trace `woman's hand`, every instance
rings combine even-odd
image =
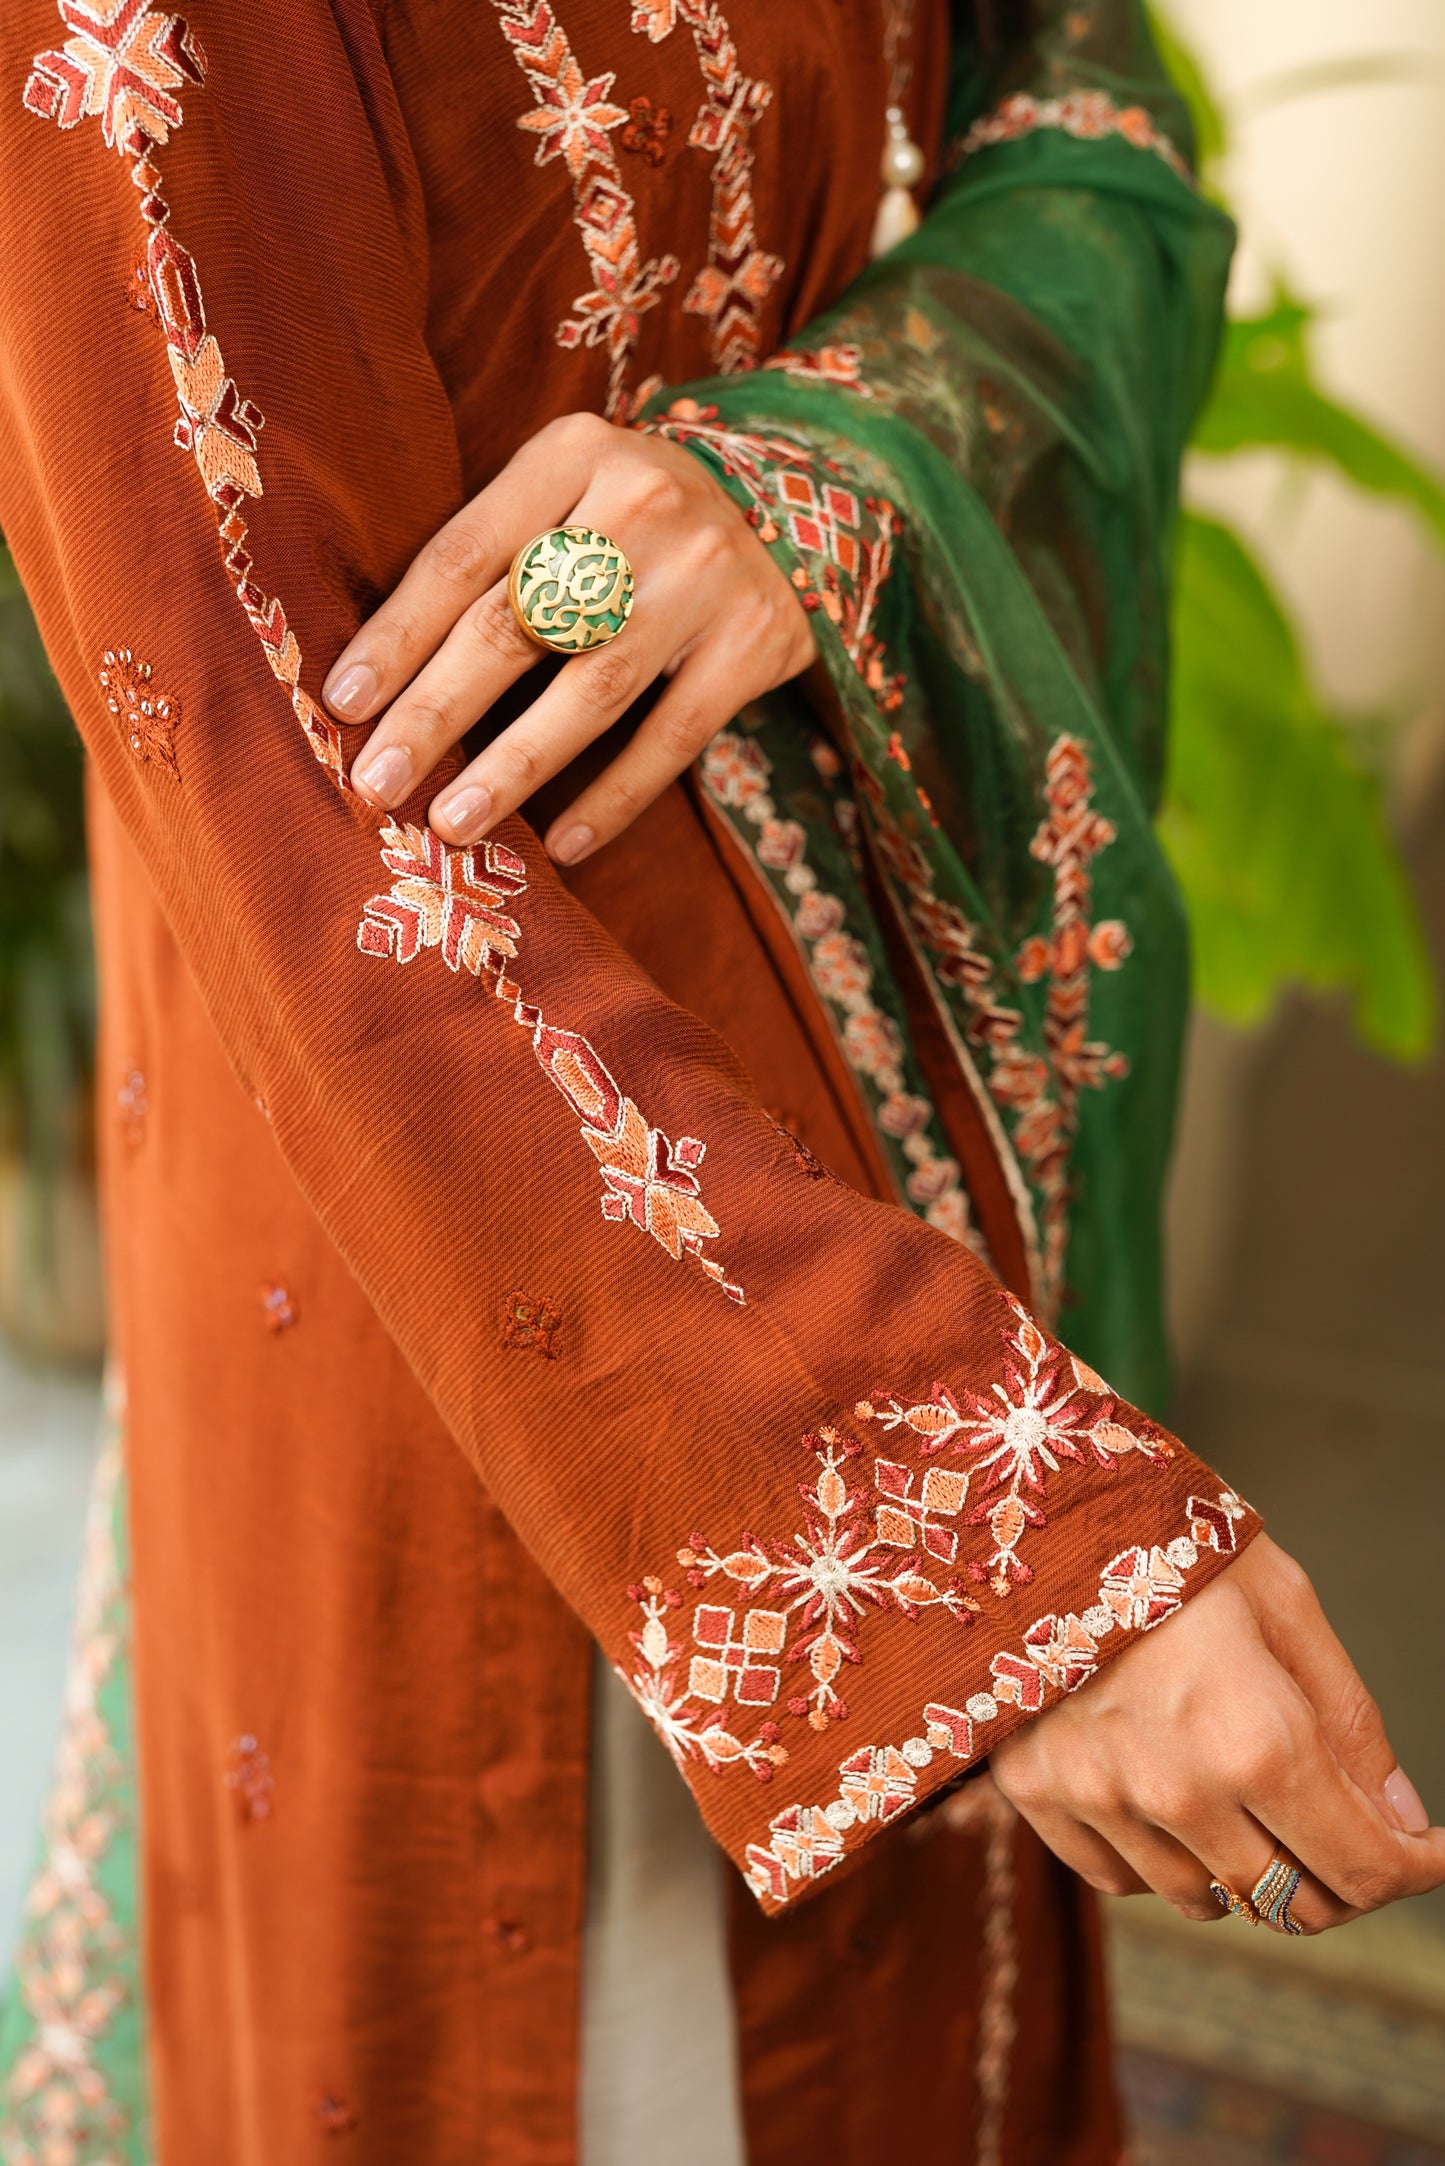
[[[430,824],[448,844],[471,844],[606,731],[657,677],[672,679],[625,749],[549,828],[545,846],[558,861],[572,864],[617,835],[685,768],[743,704],[805,669],[816,653],[811,625],[796,593],[732,500],[698,461],[675,445],[579,413],[548,425],[420,552],[389,601],[356,633],[328,676],[324,697],[338,720],[358,724],[382,716],[352,768],[354,785],[373,805],[393,807],[409,796],[470,726],[542,655],[515,622],[505,585],[513,555],[539,532],[566,522],[600,529],[628,554],[635,576],[634,613],[615,642],[569,660],[519,719],[503,730],[430,807]]]
[[[1206,1921],[1224,1915],[1208,1889],[1213,1878],[1248,1896],[1281,1841],[1307,1869],[1290,1909],[1305,1932],[1314,1932],[1445,1882],[1445,1829],[1435,1827],[1390,1750],[1378,1710],[1327,1622],[1304,1571],[1262,1535],[1226,1573],[1082,1689],[1006,1741],[990,1756],[994,1781],[1055,1853],[1100,1891],[1121,1895],[1155,1890],[1188,1918]]]

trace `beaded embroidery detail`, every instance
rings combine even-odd
[[[1206,1550],[1232,1555],[1237,1546],[1237,1526],[1248,1510],[1234,1493],[1225,1490],[1212,1499],[1190,1498],[1186,1507],[1188,1531],[1163,1547],[1138,1544],[1117,1554],[1100,1570],[1097,1601],[1080,1616],[1046,1616],[1035,1621],[1014,1648],[999,1649],[990,1664],[989,1685],[967,1698],[962,1709],[934,1702],[923,1707],[919,1733],[897,1745],[863,1746],[839,1763],[837,1793],[822,1804],[791,1804],[769,1821],[769,1841],[748,1846],[746,1877],[765,1909],[778,1909],[791,1898],[793,1883],[822,1876],[862,1839],[856,1831],[896,1817],[916,1801],[918,1776],[941,1754],[962,1764],[975,1757],[976,1733],[995,1721],[1005,1706],[1038,1712],[1051,1694],[1077,1690],[1097,1669],[1100,1642],[1111,1633],[1150,1630],[1180,1607],[1186,1578]],[[1010,2037],[1002,2022],[994,2044],[1005,2055]]]
[[[180,720],[180,705],[167,694],[156,691],[152,683],[152,664],[138,662],[128,646],[105,652],[98,678],[110,712],[115,716],[132,754],[141,765],[157,765],[174,780],[180,780],[175,744],[175,732]]]

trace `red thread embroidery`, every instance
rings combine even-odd
[[[629,109],[630,116],[619,137],[623,148],[644,158],[649,165],[656,167],[662,162],[672,127],[673,115],[667,106],[655,106],[650,96],[642,95],[632,100]]]
[[[708,319],[713,359],[722,374],[754,368],[762,345],[763,307],[784,269],[784,260],[757,246],[753,172],[752,132],[773,98],[769,83],[745,76],[726,16],[714,0],[634,0],[633,29],[656,43],[668,36],[680,17],[691,31],[706,94],[689,135],[689,146],[713,155],[708,260],[683,302],[684,309]]]
[[[664,288],[678,276],[678,259],[670,254],[643,262],[637,235],[636,210],[608,141],[610,132],[629,117],[624,109],[607,102],[615,74],[586,78],[575,58],[569,40],[547,0],[494,0],[506,39],[536,101],[536,109],[520,117],[517,126],[538,137],[537,165],[562,156],[571,175],[575,218],[593,280],[592,289],[573,302],[575,312],[557,328],[556,339],[565,348],[605,346],[609,365],[605,414],[624,421],[641,406],[654,387],[650,382],[629,395],[625,378],[643,315],[658,304]]]
[[[1011,1648],[997,1650],[990,1665],[991,1689],[972,1694],[961,1709],[939,1704],[925,1705],[920,1732],[897,1745],[864,1746],[840,1762],[837,1794],[824,1804],[792,1804],[769,1821],[768,1840],[747,1846],[745,1875],[758,1898],[775,1907],[789,1901],[792,1883],[829,1871],[856,1841],[855,1830],[896,1817],[914,1801],[918,1776],[940,1753],[962,1762],[974,1757],[975,1731],[995,1721],[1004,1705],[1039,1711],[1050,1693],[1073,1690],[1096,1669],[1100,1641],[1113,1631],[1148,1630],[1180,1607],[1185,1579],[1207,1548],[1229,1555],[1237,1546],[1237,1526],[1248,1510],[1234,1493],[1226,1491],[1209,1501],[1191,1497],[1186,1508],[1190,1531],[1162,1548],[1139,1545],[1113,1558],[1100,1573],[1098,1600],[1080,1616],[1042,1617],[1021,1637],[1022,1657]],[[1006,1995],[1000,1995],[990,2048],[994,2063],[1006,2059],[1011,2036]],[[999,1935],[998,1953],[1006,1953],[1006,1936]]]
[[[535,1297],[515,1290],[506,1297],[501,1311],[501,1343],[506,1348],[536,1352],[545,1358],[557,1359],[562,1351],[557,1339],[563,1321],[560,1306],[548,1299]]]

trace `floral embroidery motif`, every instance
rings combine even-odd
[[[108,709],[117,720],[134,757],[143,765],[155,764],[176,780],[180,779],[174,739],[180,720],[180,703],[152,688],[152,664],[137,662],[129,647],[106,651],[99,674],[100,687],[106,693]]]
[[[676,1555],[690,1585],[699,1590],[720,1576],[742,1588],[748,1601],[767,1596],[777,1608],[747,1610],[739,1631],[734,1610],[701,1603],[694,1611],[693,1639],[714,1653],[692,1660],[688,1690],[699,1697],[721,1701],[732,1669],[739,1704],[772,1705],[782,1692],[782,1669],[761,1667],[750,1658],[766,1652],[791,1665],[807,1662],[812,1684],[787,1700],[787,1711],[820,1730],[849,1712],[836,1683],[845,1664],[862,1665],[859,1627],[870,1609],[885,1610],[915,1621],[925,1608],[937,1607],[967,1626],[978,1605],[953,1580],[941,1584],[926,1573],[918,1547],[951,1563],[953,1550],[937,1519],[956,1517],[967,1494],[968,1474],[929,1472],[919,1498],[910,1500],[911,1471],[881,1460],[873,1467],[876,1491],[888,1501],[874,1507],[874,1524],[868,1526],[869,1491],[848,1486],[843,1470],[864,1448],[855,1440],[829,1427],[802,1441],[820,1461],[820,1473],[799,1491],[809,1510],[803,1530],[772,1546],[744,1534],[735,1549],[722,1555],[699,1533]]]
[[[1031,1050],[1024,1037],[1025,1017],[1001,987],[997,965],[979,931],[956,905],[937,898],[928,859],[886,818],[875,790],[863,792],[872,809],[878,854],[886,877],[899,891],[900,918],[922,947],[921,959],[941,989],[958,994],[964,1008],[966,1040],[954,1046],[970,1082],[976,1081],[971,1048],[984,1055],[984,1089],[1012,1131],[999,1156],[1008,1171],[1014,1152],[1040,1202],[1037,1222],[1030,1206],[1019,1211],[1040,1310],[1052,1317],[1062,1289],[1069,1233],[1069,1160],[1081,1089],[1098,1089],[1129,1072],[1126,1057],[1087,1037],[1091,968],[1119,969],[1129,956],[1131,937],[1119,919],[1090,924],[1091,861],[1115,839],[1113,824],[1093,810],[1090,752],[1081,740],[1064,733],[1052,745],[1045,761],[1045,814],[1030,845],[1032,855],[1054,872],[1051,930],[1024,941],[1013,963],[1025,984],[1047,980],[1043,1056]]]
[[[1012,94],[993,111],[981,117],[951,149],[946,163],[953,167],[979,151],[1044,130],[1060,131],[1080,140],[1100,140],[1114,135],[1161,158],[1180,179],[1193,186],[1191,170],[1172,142],[1142,106],[1121,107],[1103,90],[1076,90],[1055,98],[1039,99],[1028,93]]]
[[[218,343],[208,331],[196,261],[173,234],[155,155],[184,120],[179,93],[206,80],[205,54],[184,17],[152,9],[142,0],[120,0],[108,9],[92,0],[56,0],[63,21],[72,34],[63,49],[38,54],[23,99],[31,112],[68,130],[86,116],[100,115],[104,142],[129,161],[148,235],[146,264],[151,293],[163,328],[180,408],[174,434],[177,445],[192,454],[217,511],[224,563],[273,672],[284,687],[313,751],[338,788],[349,791],[340,730],[300,687],[301,653],[282,606],[250,579],[253,560],[244,545],[248,530],[240,509],[247,498],[263,494],[255,449],[264,417],[229,377]]]
[[[113,0],[108,9],[79,0],[57,0],[62,21],[72,34],[63,48],[37,54],[24,94],[26,108],[64,129],[74,128],[83,117],[100,115],[106,146],[128,152],[131,139],[143,131],[157,147],[165,146],[171,129],[180,127],[183,114],[176,94],[186,82],[201,84],[205,70],[205,55],[185,19],[153,9],[147,0]]]
[[[102,1875],[107,1860],[128,1834],[132,1806],[109,1704],[125,1646],[125,1589],[117,1535],[121,1465],[119,1438],[112,1433],[102,1452],[92,1487],[61,1737],[52,1786],[42,1816],[43,1857],[27,1898],[13,1981],[20,2008],[29,2024],[11,2066],[0,2112],[0,2145],[17,2166],[80,2166],[80,2161],[119,2158],[137,2132],[107,2073],[107,2046],[122,2015],[134,2016],[136,1989],[134,1941],[114,1911]]]
[[[548,1359],[560,1359],[561,1349],[558,1340],[562,1319],[561,1307],[550,1299],[535,1297],[520,1291],[514,1291],[505,1298],[501,1313],[501,1343],[505,1348],[535,1352]]]
[[[501,904],[526,888],[526,867],[517,854],[489,840],[466,850],[448,849],[432,830],[388,821],[382,831],[382,862],[395,877],[390,891],[367,902],[356,940],[363,954],[388,956],[405,965],[424,949],[438,948],[449,969],[477,975],[515,957],[521,929]]]
[[[701,784],[756,860],[759,874],[776,899],[808,963],[815,986],[837,1028],[840,1042],[888,1156],[902,1155],[901,1185],[909,1203],[931,1224],[965,1243],[975,1238],[958,1163],[951,1157],[933,1106],[906,1071],[905,1042],[897,1023],[878,1005],[873,992],[874,969],[865,945],[847,931],[847,907],[841,896],[825,891],[806,857],[808,835],[798,820],[780,818],[770,789],[773,767],[757,740],[729,729],[715,736],[697,765]],[[819,741],[824,764],[837,768],[836,755]]]
[[[1023,1654],[1001,1648],[989,1665],[992,1688],[970,1695],[962,1710],[932,1702],[923,1709],[921,1730],[900,1745],[864,1746],[840,1763],[836,1796],[821,1805],[791,1805],[769,1821],[768,1842],[749,1844],[746,1861],[749,1884],[767,1909],[787,1903],[792,1884],[829,1870],[856,1843],[853,1832],[871,1822],[892,1819],[914,1801],[918,1776],[940,1753],[962,1763],[974,1757],[976,1731],[995,1721],[1005,1705],[1037,1713],[1050,1693],[1076,1690],[1097,1668],[1100,1641],[1114,1631],[1149,1630],[1180,1607],[1185,1579],[1207,1549],[1231,1555],[1237,1546],[1237,1526],[1248,1510],[1231,1491],[1211,1499],[1189,1498],[1186,1510],[1190,1530],[1161,1549],[1138,1545],[1108,1562],[1100,1573],[1098,1601],[1080,1616],[1039,1618],[1022,1637]],[[1003,1997],[992,2041],[994,2063],[1005,2069],[1014,2033]],[[1000,1934],[999,1954],[1007,1951],[1007,1934]]]
[[[851,343],[840,343],[815,349],[782,349],[763,363],[764,369],[775,370],[813,382],[851,391],[861,397],[872,398],[874,393],[861,374],[861,347]]]
[[[683,302],[684,309],[709,320],[713,360],[721,374],[755,368],[762,343],[762,309],[784,269],[783,260],[758,247],[753,186],[752,132],[773,98],[770,84],[744,75],[726,16],[714,0],[634,0],[633,29],[657,43],[669,34],[680,16],[691,31],[706,93],[689,135],[689,146],[713,156],[708,260]]]
[[[656,168],[662,162],[673,123],[672,111],[666,106],[655,106],[651,98],[645,94],[631,100],[628,123],[622,128],[619,140],[624,149],[643,158],[650,165]]]
[[[275,1784],[269,1758],[253,1735],[243,1734],[235,1739],[230,1747],[224,1779],[226,1787],[235,1794],[239,1816],[244,1823],[258,1822],[270,1818],[273,1810],[272,1800]]]
[[[291,1295],[283,1285],[268,1282],[261,1286],[259,1296],[263,1318],[268,1329],[275,1335],[297,1324],[299,1312]]]
[[[986,1524],[995,1546],[990,1556],[969,1565],[969,1577],[1002,1598],[1034,1576],[1017,1551],[1026,1530],[1045,1527],[1048,1518],[1040,1501],[1050,1474],[1059,1474],[1061,1458],[1083,1465],[1091,1458],[1106,1473],[1114,1473],[1119,1458],[1137,1449],[1153,1465],[1173,1457],[1173,1444],[1140,1416],[1132,1429],[1116,1418],[1119,1408],[1100,1376],[1049,1340],[1012,1296],[1003,1295],[1015,1321],[1004,1342],[1011,1357],[1004,1381],[995,1381],[988,1396],[968,1393],[968,1412],[943,1385],[935,1385],[933,1400],[907,1407],[891,1396],[860,1402],[853,1411],[860,1422],[878,1422],[886,1431],[906,1426],[922,1439],[920,1450],[925,1456],[951,1449],[978,1458],[985,1497],[968,1516],[967,1525]],[[1002,1489],[1002,1495],[990,1500],[987,1492]]]
[[[361,953],[408,964],[425,949],[437,949],[451,970],[492,979],[495,997],[510,1004],[514,1022],[528,1030],[537,1062],[583,1123],[581,1135],[596,1159],[606,1187],[600,1204],[605,1220],[641,1226],[676,1260],[691,1256],[732,1301],[744,1303],[743,1291],[703,1249],[721,1230],[702,1202],[698,1174],[707,1146],[694,1136],[672,1139],[651,1124],[621,1088],[587,1038],[549,1024],[502,967],[515,959],[521,935],[517,920],[501,907],[527,888],[526,865],[516,853],[490,840],[467,850],[449,849],[430,831],[388,820],[382,831],[382,861],[394,878],[390,892],[370,898],[357,931]]]
[[[610,132],[629,118],[625,110],[607,102],[614,75],[586,78],[548,0],[494,0],[506,39],[536,101],[536,112],[521,116],[517,126],[539,135],[537,163],[562,154],[571,174],[575,217],[594,284],[555,333],[563,348],[605,346],[608,358],[608,384],[604,410],[608,418],[626,420],[655,388],[650,383],[629,395],[624,379],[643,315],[658,304],[663,289],[678,276],[678,259],[670,254],[643,262],[637,234],[635,202],[625,186],[609,140]]]

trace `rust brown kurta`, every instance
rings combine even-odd
[[[430,953],[397,971],[357,950],[357,915],[377,885],[375,825],[331,789],[336,739],[312,702],[324,668],[430,532],[549,417],[582,407],[627,420],[650,385],[758,363],[861,268],[875,207],[886,88],[876,1],[626,0],[308,0],[167,14],[66,0],[75,80],[51,67],[0,178],[0,228],[14,279],[0,421],[1,513],[96,765],[92,823],[105,996],[101,1093],[115,1342],[128,1380],[150,2037],[161,2166],[288,2166],[334,2146],[379,2165],[570,2161],[588,1759],[588,1629],[620,1660],[639,1615],[626,1583],[666,1569],[696,1523],[739,1525],[798,1488],[800,1439],[889,1373],[921,1399],[937,1374],[982,1378],[999,1329],[999,1291],[973,1257],[873,1198],[886,1192],[850,1084],[804,991],[760,931],[755,898],[681,786],[571,883],[574,908],[519,822],[487,863],[524,925],[506,1012]],[[765,1920],[739,1880],[734,1949],[749,2155],[761,2166],[867,2162],[894,2148],[1095,2166],[1117,2155],[1092,1922],[1070,1881],[1032,1841],[964,1804],[902,1825],[794,1915]],[[558,1094],[600,1090],[589,1058],[650,1093],[653,1136],[708,1138],[706,1199],[723,1237],[666,1250],[596,1210],[596,1155]],[[1179,1449],[1162,1470],[1137,1458],[1055,1515],[1032,1602],[1067,1610],[1123,1542],[1168,1543],[1205,1474]],[[849,1743],[909,1737],[927,1699],[955,1716],[1030,1619],[984,1592],[965,1663],[931,1618],[899,1626],[853,1693]],[[785,1756],[740,1724],[750,1766],[699,1775],[699,1801],[738,1862],[778,1807],[837,1788],[838,1734],[789,1730]],[[6,101],[61,37],[52,0],[13,0],[0,33]],[[917,9],[914,128],[933,141],[944,72],[944,7]],[[897,1778],[921,1799],[967,1757],[962,1748]],[[815,1181],[784,1129],[842,1178]],[[534,1001],[565,1032],[529,1043]],[[141,21],[122,72],[111,30]],[[998,1734],[1032,1710],[998,1704]]]

